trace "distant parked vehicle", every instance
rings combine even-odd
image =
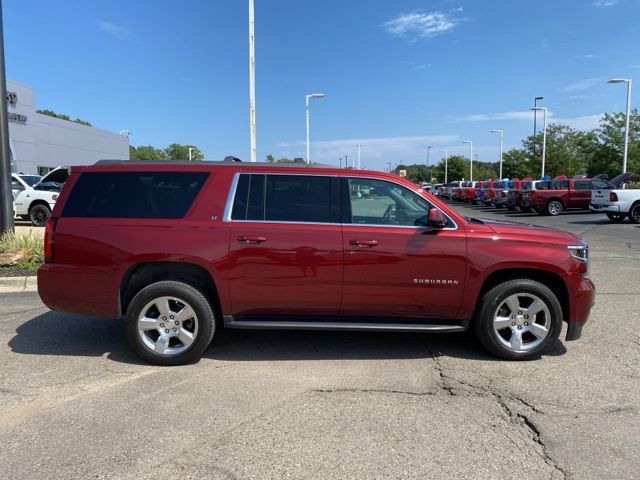
[[[454,188],[459,187],[462,182],[460,181],[453,181],[455,182],[451,182],[444,184],[443,189],[443,196],[448,199],[450,200],[453,198]]]
[[[474,197],[474,203],[477,204],[483,203],[484,195],[487,185],[493,180],[485,180],[483,181],[479,181],[477,185],[476,185]]]
[[[462,191],[462,201],[466,202],[467,203],[475,203],[475,188],[478,182],[476,181],[469,181],[466,186]]]
[[[507,197],[505,205],[506,208],[511,211],[516,210],[521,208],[522,196],[523,190],[531,190],[531,186],[534,181],[529,177],[527,177],[521,180],[520,180],[519,184],[514,181],[513,186],[509,182],[509,189],[507,193]]]
[[[503,189],[508,182],[508,180],[494,180],[485,191],[484,200],[485,205],[490,206],[495,206],[496,191]]]
[[[568,209],[588,209],[591,202],[591,190],[594,188],[592,183],[594,179],[580,177],[568,179],[565,177],[552,181],[550,188],[546,190],[532,191],[531,196],[531,203],[532,209],[542,215],[549,215],[556,216]]]
[[[14,198],[14,213],[16,217],[30,220],[34,226],[44,226],[49,218],[59,194],[61,186],[65,182],[69,175],[68,171],[66,167],[60,167],[53,170],[43,177],[31,175],[12,174],[12,190]]]
[[[494,205],[498,208],[507,207],[507,202],[509,189],[514,188],[519,188],[521,184],[521,180],[519,178],[516,178],[506,181],[503,180],[503,184],[502,188],[496,190],[494,201]]]
[[[591,211],[601,213],[605,213],[611,221],[616,223],[621,222],[628,217],[631,223],[640,224],[640,189],[619,189],[622,185],[635,176],[631,171],[620,175],[609,181],[594,179],[592,185],[590,207]]]

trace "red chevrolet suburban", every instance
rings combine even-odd
[[[455,332],[473,329],[483,345],[494,354],[505,359],[533,359],[547,351],[559,336],[563,321],[568,324],[566,340],[578,339],[595,299],[595,288],[589,277],[587,245],[581,237],[570,233],[528,225],[466,218],[405,179],[386,173],[311,165],[277,165],[228,161],[199,163],[102,161],[92,166],[73,167],[45,229],[45,263],[38,271],[38,291],[44,303],[51,309],[112,318],[126,316],[126,333],[135,351],[148,362],[166,365],[182,364],[200,357],[219,328],[394,331],[405,332]]]

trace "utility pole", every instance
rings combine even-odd
[[[4,48],[3,31],[2,4],[0,0],[0,201],[1,205],[0,212],[0,234],[14,230],[13,199],[11,184],[11,163],[9,143],[7,101],[6,80]]]
[[[249,0],[249,70],[250,74],[249,85],[249,104],[250,126],[250,162],[256,162],[256,133],[255,90],[255,72],[254,33],[254,0]]]
[[[535,156],[536,144],[535,137],[536,139],[537,129],[537,124],[536,126],[537,118],[537,101],[539,100],[543,100],[543,96],[537,96],[539,97],[534,97],[534,121],[533,142],[533,155]]]
[[[358,144],[357,147],[357,166],[358,170],[361,169],[361,149],[362,145]]]

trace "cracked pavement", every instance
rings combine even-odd
[[[141,364],[128,350],[121,320],[112,321],[47,311],[34,293],[1,294],[0,299],[4,314],[0,332],[0,478],[157,478],[430,478],[633,479],[640,470],[640,334],[635,326],[640,308],[640,227],[628,224],[610,225],[603,216],[579,213],[553,218],[460,207],[467,214],[550,225],[583,234],[591,246],[592,275],[599,289],[595,308],[580,340],[567,343],[559,340],[550,354],[533,362],[504,362],[491,357],[467,334],[390,334],[386,333],[219,331],[199,364],[165,369]]]

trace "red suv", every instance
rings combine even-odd
[[[543,354],[559,336],[563,320],[568,323],[567,340],[578,339],[594,302],[595,288],[588,276],[588,249],[581,237],[560,231],[512,223],[465,218],[413,184],[394,175],[370,171],[352,171],[320,166],[226,162],[172,163],[104,161],[92,166],[73,168],[45,230],[45,263],[38,271],[38,289],[43,302],[52,309],[115,318],[126,315],[126,331],[133,348],[145,361],[172,366],[190,361],[202,355],[218,328],[456,332],[472,328],[486,348],[501,358],[530,359]]]

